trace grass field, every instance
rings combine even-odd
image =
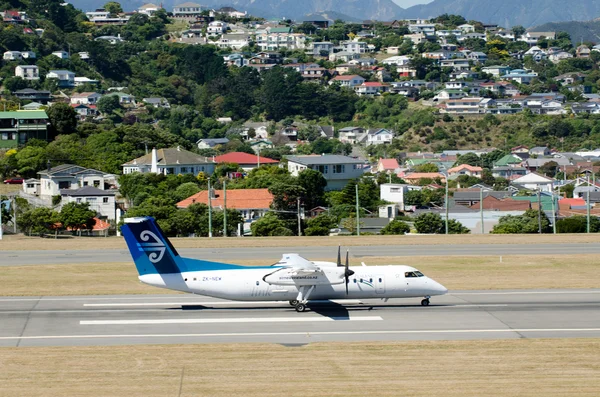
[[[286,347],[268,344],[200,345],[37,348],[0,348],[0,394],[8,396],[266,396],[501,396],[597,396],[600,389],[600,339],[528,339],[496,341],[448,341],[385,343],[344,343],[312,344],[300,347]]]
[[[571,256],[513,256],[503,257],[501,262],[498,256],[436,257],[367,258],[367,265],[405,264],[414,266],[452,290],[483,289],[580,288],[598,288],[600,284],[600,260],[597,255],[573,255]],[[90,295],[175,293],[171,291],[152,287],[140,283],[133,263],[90,263],[88,264],[76,264],[3,267],[0,273],[0,295],[7,296]],[[241,262],[246,265],[264,265],[265,261],[250,260]],[[352,259],[350,265],[360,267],[360,260]],[[36,282],[30,283],[33,278]]]
[[[583,243],[600,243],[600,233],[598,234],[562,234],[554,235],[550,234],[510,235],[428,235],[386,236],[377,235],[363,236],[299,237],[271,237],[265,238],[255,237],[233,238],[170,238],[175,248],[198,248],[265,247],[316,246],[328,246],[389,245],[433,245],[482,244],[546,244],[572,242]],[[56,239],[50,238],[28,237],[21,235],[5,236],[4,240],[0,241],[0,250],[65,250],[96,249],[126,249],[125,240],[121,237],[96,238],[82,237],[64,238]]]
[[[4,194],[13,193],[22,189],[22,185],[18,184],[17,185],[11,184],[5,184],[0,182],[0,195]]]

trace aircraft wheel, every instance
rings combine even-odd
[[[297,303],[295,306],[295,310],[298,312],[304,312],[306,309],[306,305],[302,303]]]
[[[421,305],[424,306],[429,306],[430,301],[428,300],[430,299],[424,299],[421,301]]]
[[[290,299],[289,304],[294,307],[298,304],[298,301],[296,300],[291,300]]]

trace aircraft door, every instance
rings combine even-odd
[[[383,275],[374,275],[373,283],[377,294],[384,294],[385,292],[385,279]]]

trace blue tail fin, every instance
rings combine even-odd
[[[175,248],[171,244],[153,218],[149,217],[138,217],[136,218],[126,218],[121,230],[134,261],[139,275],[152,274],[161,274],[180,273],[183,262]]]

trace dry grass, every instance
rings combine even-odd
[[[19,185],[11,184],[5,184],[0,182],[0,195],[4,194],[13,193],[22,189],[22,185],[18,184]]]
[[[241,248],[248,247],[281,247],[304,246],[325,246],[394,245],[434,245],[489,244],[555,244],[568,242],[587,243],[600,243],[600,234],[577,234],[543,235],[534,234],[530,235],[431,235],[389,236],[372,235],[368,236],[294,237],[273,237],[263,238],[255,237],[233,238],[170,238],[173,245],[178,248],[229,248],[233,246]],[[64,238],[60,239],[17,236],[6,236],[4,240],[0,241],[0,250],[67,250],[104,249],[126,249],[125,240],[121,237],[96,238],[82,237]]]
[[[568,288],[597,288],[600,284],[600,260],[597,255],[574,255],[570,256],[516,256],[504,257],[502,264],[498,256],[438,257],[387,257],[363,259],[370,265],[403,264],[414,266],[452,290],[495,289]],[[141,284],[138,280],[136,269],[131,262],[103,264],[99,263],[3,267],[0,273],[0,296],[16,296],[140,294],[174,293],[173,291],[156,288]],[[264,265],[266,261],[248,260],[240,263],[247,265]],[[360,259],[352,259],[351,266],[360,266]]]
[[[600,389],[600,339],[528,339],[495,341],[448,341],[385,343],[321,343],[292,348],[268,344],[232,344],[149,346],[19,348],[0,348],[0,374],[1,394],[8,396],[241,396],[442,396],[597,396]]]

